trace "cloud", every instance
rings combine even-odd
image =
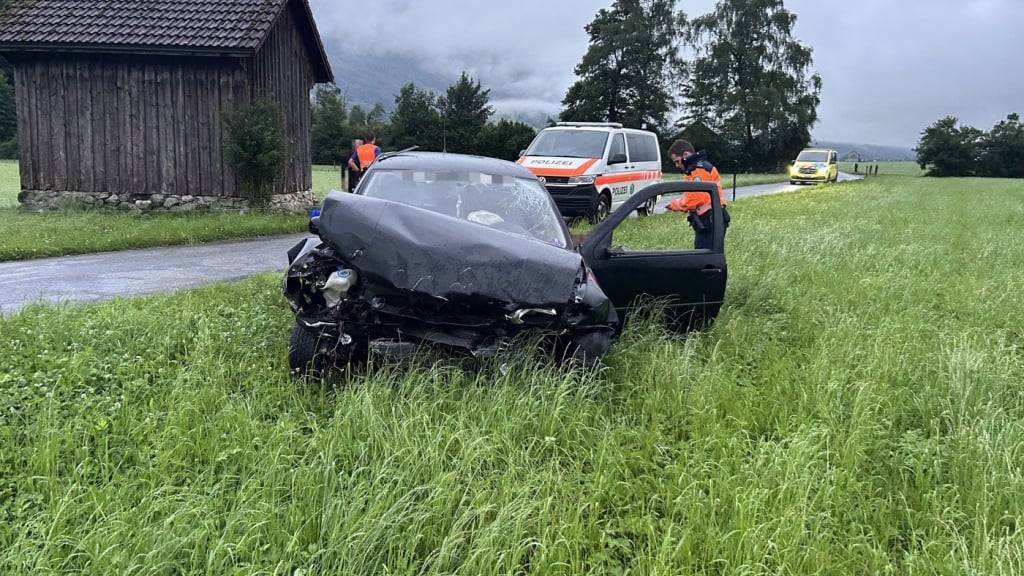
[[[608,5],[607,0],[484,2],[473,0],[432,0],[428,2],[401,0],[380,0],[370,3],[347,0],[312,0],[312,4],[322,33],[336,49],[412,56],[433,73],[452,77],[465,70],[489,87],[496,101],[529,102],[553,114],[574,78],[573,69],[586,50],[587,42],[584,27],[599,9]]]
[[[798,14],[797,37],[815,48],[815,66],[825,80],[816,138],[902,145],[913,145],[921,129],[943,115],[952,114],[985,129],[1014,110],[1024,111],[1024,76],[1019,59],[1024,50],[1024,35],[1016,28],[1024,18],[1024,3],[1020,0],[871,0],[843,4],[813,0],[787,0],[786,6]],[[453,78],[465,69],[491,89],[497,108],[504,110],[536,110],[547,114],[556,113],[588,43],[584,28],[600,8],[609,6],[612,0],[430,0],[380,0],[370,3],[347,0],[310,0],[322,33],[332,51],[354,51],[367,67],[386,66],[388,53],[413,60],[433,77]],[[679,5],[691,16],[707,12],[714,0],[683,0]],[[339,84],[360,73],[358,69],[339,71]]]

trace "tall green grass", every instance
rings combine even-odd
[[[648,320],[636,319],[599,372],[558,372],[523,352],[505,366],[485,365],[477,370],[441,359],[426,359],[406,369],[380,367],[361,380],[327,389],[289,379],[285,355],[291,318],[274,275],[175,295],[63,308],[36,306],[0,323],[0,573],[197,574],[1020,574],[1024,568],[1024,331],[1024,184],[1016,181],[878,179],[735,203],[729,236],[730,282],[727,307],[713,329],[683,340]],[[629,222],[629,244],[657,248],[692,242],[673,214]]]
[[[17,205],[17,196],[20,190],[20,177],[19,173],[18,162],[14,160],[0,160],[0,208],[8,207]]]

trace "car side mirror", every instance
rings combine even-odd
[[[609,159],[608,164],[611,165],[620,164],[624,164],[628,162],[626,154],[613,154]]]
[[[526,150],[524,149],[522,150],[520,150],[518,156],[521,158],[525,156],[526,154]]]

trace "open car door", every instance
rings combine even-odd
[[[638,299],[655,298],[666,303],[670,323],[673,327],[683,331],[705,325],[716,317],[723,303],[727,278],[727,270],[724,243],[725,232],[724,215],[720,202],[713,202],[712,218],[714,229],[714,241],[712,250],[691,250],[683,249],[639,251],[613,247],[612,242],[614,231],[633,213],[649,199],[688,192],[705,192],[718,199],[718,190],[716,184],[680,181],[657,184],[645,188],[630,198],[606,220],[595,228],[581,246],[582,255],[596,277],[599,285],[614,304],[622,319]],[[684,241],[691,244],[692,236]]]

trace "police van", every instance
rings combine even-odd
[[[540,132],[528,148],[521,153],[518,163],[537,176],[545,185],[563,216],[567,218],[588,217],[594,222],[600,222],[635,193],[649,185],[660,182],[662,176],[660,147],[656,134],[647,131],[625,128],[619,123],[562,122]],[[653,198],[637,211],[643,215],[652,213],[658,201]]]

